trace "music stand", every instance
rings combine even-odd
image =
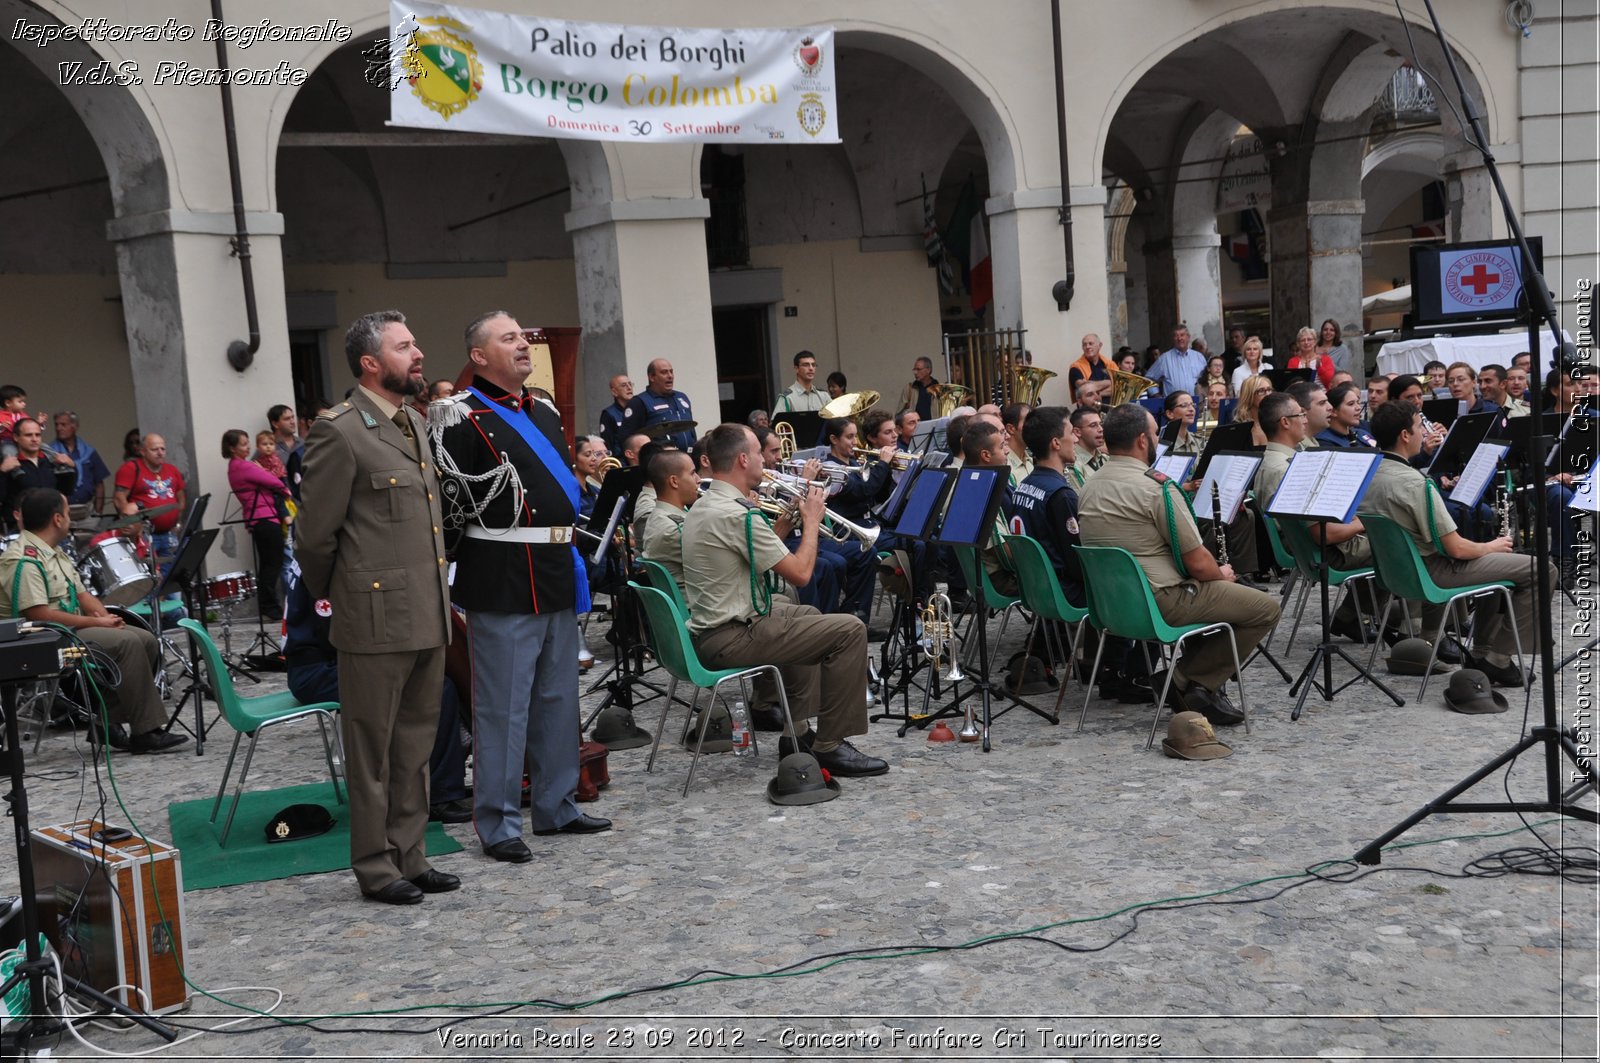
[[[985,753],[991,751],[990,728],[995,715],[993,709],[994,685],[989,677],[989,666],[986,613],[988,608],[983,596],[981,552],[988,539],[1008,483],[1008,469],[1004,467],[964,467],[958,470],[938,534],[932,541],[937,545],[973,550],[974,568],[981,585],[969,589],[975,606],[973,622],[977,629],[979,678],[973,679],[973,692],[981,698],[983,714],[981,747]],[[1003,689],[998,693],[1012,703],[1001,714],[1019,705],[1052,722],[1059,720]],[[953,688],[952,701],[945,711],[954,713],[963,700],[957,680]]]
[[[206,556],[219,533],[216,529],[199,529],[186,533],[162,591],[174,583],[182,589],[186,610],[191,617],[203,617],[204,604],[199,593],[203,584],[200,577]],[[190,731],[195,739],[196,756],[202,755],[207,728],[204,723],[203,710],[205,687],[202,676],[198,641],[190,635],[187,670],[190,678],[189,686],[175,706],[165,729],[170,730],[174,724],[182,726],[181,713],[190,696],[194,696],[195,727]],[[153,611],[159,613],[159,597]]]
[[[1434,454],[1426,471],[1431,476],[1438,477],[1459,475],[1471,458],[1478,444],[1482,442],[1501,417],[1500,413],[1492,411],[1458,417],[1449,424],[1446,437]]]
[[[1263,370],[1262,375],[1266,376],[1273,385],[1274,391],[1285,392],[1297,383],[1314,381],[1316,374],[1313,368],[1274,368]]]
[[[1421,405],[1423,416],[1428,420],[1442,427],[1448,428],[1462,414],[1460,401],[1452,397],[1424,399]]]
[[[904,713],[882,712],[871,717],[871,721],[900,720],[898,736],[903,737],[912,726],[923,726],[933,718],[928,711],[929,701],[939,687],[939,674],[933,671],[929,684],[923,687],[922,713],[911,713],[911,690],[926,659],[919,653],[916,634],[918,574],[915,570],[915,550],[895,551],[907,579],[907,594],[897,605],[898,618],[893,627],[898,631],[902,650],[898,668],[901,676],[892,687],[885,687],[881,700],[886,711],[897,692],[904,694]],[[885,504],[884,524],[897,538],[929,544],[955,475],[955,469],[926,467],[919,465],[908,470]],[[884,675],[893,673],[885,640]]]
[[[665,691],[645,680],[644,643],[638,639],[633,646],[625,646],[618,638],[613,662],[585,692],[591,694],[603,688],[607,690],[606,698],[582,721],[581,730],[587,729],[604,709],[616,703],[631,712],[635,706],[665,695]],[[601,540],[591,557],[596,565],[606,562],[611,536],[619,525],[631,522],[638,495],[645,482],[647,471],[643,466],[624,466],[606,473],[592,514],[610,512],[605,533],[584,532]],[[630,536],[624,536],[620,558],[621,576],[612,595],[614,610],[612,625],[615,630],[625,615],[634,632],[645,631],[643,611],[628,584],[628,575],[636,567]],[[634,701],[635,686],[644,686],[656,693],[638,702]]]
[[[770,420],[773,427],[786,422],[793,428],[796,449],[804,449],[823,445],[822,434],[824,422],[820,414],[815,412],[783,412],[772,415]]]
[[[1377,679],[1332,639],[1329,588],[1329,545],[1325,536],[1328,523],[1350,523],[1383,457],[1382,452],[1364,447],[1300,452],[1294,456],[1266,511],[1275,518],[1320,524],[1323,530],[1318,569],[1322,619],[1322,638],[1300,675],[1288,690],[1298,695],[1290,720],[1298,720],[1312,688],[1316,687],[1328,703],[1337,693],[1363,680],[1370,682],[1400,707],[1405,701]],[[1336,655],[1355,669],[1356,675],[1336,688],[1333,681],[1332,660]],[[1319,662],[1324,670],[1321,682],[1315,677]]]

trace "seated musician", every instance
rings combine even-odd
[[[962,466],[987,466],[1006,467],[1006,448],[1003,430],[994,418],[987,414],[978,414],[969,422],[962,440]],[[1010,598],[1018,595],[1019,589],[1016,576],[1010,566],[1004,547],[1005,528],[997,522],[996,529],[988,536],[980,557],[995,591]]]
[[[684,581],[681,540],[683,524],[690,506],[698,499],[699,481],[692,458],[684,452],[674,449],[663,449],[652,457],[647,471],[655,491],[656,501],[645,524],[640,545],[641,557],[662,565],[682,589]]]
[[[1170,625],[1225,621],[1232,624],[1240,662],[1244,661],[1276,623],[1281,609],[1275,596],[1237,585],[1232,566],[1219,566],[1203,545],[1193,515],[1177,485],[1152,468],[1157,440],[1154,418],[1143,407],[1128,403],[1109,412],[1103,429],[1110,457],[1105,467],[1088,480],[1079,494],[1080,534],[1085,545],[1117,546],[1129,551],[1138,561],[1149,582],[1161,615]],[[1223,692],[1224,683],[1233,677],[1234,659],[1226,637],[1218,633],[1187,643],[1172,684],[1180,707],[1204,713],[1213,724],[1238,724],[1244,717]],[[1152,676],[1152,686],[1159,691],[1162,680]]]
[[[1072,410],[1070,418],[1074,439],[1073,455],[1067,460],[1067,472],[1076,489],[1080,490],[1088,476],[1103,466],[1107,458],[1104,446],[1102,411],[1098,404],[1091,406],[1081,403]]]
[[[793,588],[794,598],[802,604],[810,605],[825,613],[843,612],[855,614],[855,604],[864,597],[870,601],[874,557],[851,544],[837,542],[828,534],[819,538],[818,556],[811,581],[805,585]],[[764,470],[782,474],[781,444],[778,435],[770,429],[756,428],[755,433],[761,446]],[[820,463],[813,459],[807,461],[800,474],[802,479],[815,479],[820,469]],[[785,538],[785,546],[792,550],[798,547],[799,533],[795,528]]]
[[[1165,422],[1160,441],[1167,446],[1166,453],[1197,456],[1203,451],[1203,445],[1190,429],[1191,423],[1196,419],[1197,407],[1194,398],[1189,392],[1179,390],[1167,394],[1163,400],[1163,411]]]
[[[1517,644],[1512,635],[1520,637],[1521,651],[1528,660],[1537,652],[1535,559],[1514,553],[1510,537],[1499,537],[1487,542],[1474,542],[1462,536],[1432,482],[1411,464],[1426,437],[1419,408],[1407,400],[1387,402],[1372,419],[1372,433],[1385,454],[1361,503],[1361,510],[1390,518],[1410,535],[1434,583],[1447,588],[1500,580],[1512,581],[1513,618],[1504,617],[1504,600],[1498,596],[1480,599],[1475,607],[1478,612],[1473,628],[1475,647],[1462,658],[1467,667],[1482,671],[1495,686],[1523,686],[1525,678],[1511,660]],[[1423,604],[1423,637],[1433,640],[1444,618],[1443,607]],[[1559,576],[1551,565],[1549,585],[1554,586]]]
[[[127,626],[84,587],[69,557],[59,547],[71,531],[67,497],[53,488],[29,488],[14,502],[23,531],[0,555],[0,615],[67,627],[91,648],[104,653],[114,661],[119,678],[115,686],[101,689],[110,724],[128,727],[128,750],[137,754],[170,752],[185,744],[188,738],[165,731],[167,715],[153,677],[160,660],[160,647],[147,629]],[[87,673],[91,680],[98,678],[92,665]],[[98,707],[91,696],[89,708]]]
[[[1080,608],[1086,604],[1077,554],[1072,549],[1079,541],[1077,494],[1066,474],[1066,465],[1073,455],[1073,434],[1064,407],[1042,407],[1031,412],[1022,433],[1032,459],[1032,471],[1008,496],[1004,509],[1011,532],[1035,539],[1043,547],[1068,602]]]
[[[1269,439],[1254,480],[1255,493],[1263,507],[1269,505],[1307,431],[1307,417],[1294,396],[1285,391],[1268,396],[1259,406],[1258,421]],[[1360,520],[1347,523],[1311,524],[1309,529],[1314,539],[1327,544],[1331,551],[1328,558],[1330,566],[1343,569],[1365,568],[1372,564],[1372,552]],[[1364,635],[1359,604],[1353,591],[1344,596],[1330,623],[1330,632],[1352,641],[1361,641]]]
[[[855,451],[863,436],[854,421],[844,418],[831,419],[823,425],[828,449],[822,458],[824,465],[866,470],[866,475],[843,475],[837,490],[828,496],[827,507],[839,516],[860,526],[877,527],[873,510],[888,498],[893,488],[892,472],[897,438],[891,416],[880,410],[872,410],[862,419],[866,443],[861,445],[877,450],[874,459],[865,464],[857,460]],[[873,587],[869,571],[867,580],[853,581],[847,589],[846,603],[849,610],[866,622],[870,616]],[[889,551],[900,545],[890,536],[881,536],[875,547],[876,551]],[[845,545],[861,554],[858,543]]]
[[[689,630],[701,660],[713,669],[773,664],[780,668],[797,728],[816,716],[816,729],[779,740],[781,754],[808,749],[823,768],[838,776],[879,775],[889,770],[886,761],[863,754],[846,739],[869,730],[864,693],[868,688],[867,629],[852,617],[819,614],[814,608],[775,601],[763,581],[769,571],[797,586],[808,583],[815,560],[825,498],[820,488],[810,488],[798,506],[802,539],[793,553],[784,547],[785,520],[772,528],[746,497],[762,483],[763,463],[755,434],[744,425],[722,424],[708,434],[706,445],[712,482],[685,519],[682,536],[684,587],[690,611]]]

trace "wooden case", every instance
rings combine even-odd
[[[187,1008],[190,997],[180,969],[183,961],[184,926],[182,877],[179,850],[152,838],[148,847],[135,835],[121,841],[102,844],[91,836],[105,826],[95,820],[33,829],[32,838],[42,929],[61,958],[64,972],[140,1011],[144,1005],[138,994],[127,989],[110,992],[117,985],[138,985],[149,997],[149,1012],[159,1014]]]

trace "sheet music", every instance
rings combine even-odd
[[[1212,484],[1218,484],[1224,522],[1230,522],[1236,518],[1262,459],[1257,455],[1218,454],[1214,456],[1197,491],[1196,497],[1199,516],[1209,519]]]
[[[1376,453],[1335,450],[1297,452],[1291,460],[1280,486],[1268,505],[1269,514],[1308,519],[1323,519],[1342,523],[1349,520],[1382,456]]]
[[[1476,506],[1493,477],[1498,464],[1510,448],[1507,444],[1484,442],[1477,445],[1472,456],[1466,464],[1449,496],[1451,501],[1461,503],[1469,508]]]
[[[1574,493],[1567,505],[1569,509],[1600,513],[1600,460],[1597,460],[1584,477],[1573,481]]]
[[[1159,467],[1160,463],[1164,458],[1169,448],[1169,445],[1158,441],[1156,447],[1156,466]]]
[[[1192,455],[1161,455],[1154,464],[1155,469],[1182,485],[1185,481],[1195,459]]]

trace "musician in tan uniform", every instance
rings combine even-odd
[[[1080,490],[1078,520],[1084,545],[1120,546],[1133,554],[1145,572],[1164,620],[1173,625],[1224,621],[1232,624],[1241,663],[1279,619],[1280,608],[1275,596],[1237,585],[1231,566],[1219,566],[1203,544],[1192,513],[1178,485],[1151,468],[1157,443],[1155,420],[1142,406],[1128,403],[1106,414],[1103,432],[1109,460]],[[1245,718],[1223,693],[1224,683],[1233,676],[1233,657],[1225,637],[1217,633],[1186,644],[1173,683],[1184,708],[1204,713],[1214,724],[1237,724]],[[1151,685],[1159,691],[1162,680],[1153,676]]]
[[[188,739],[163,730],[167,717],[153,677],[161,651],[149,630],[127,626],[84,587],[70,558],[59,548],[71,530],[67,497],[53,488],[29,488],[13,503],[20,514],[21,533],[0,556],[0,617],[23,617],[37,622],[58,624],[72,629],[75,635],[113,659],[121,676],[115,687],[102,688],[110,724],[127,726],[131,736],[128,747],[134,753],[171,753]],[[91,711],[98,707],[91,697]]]
[[[651,458],[648,471],[657,499],[644,527],[641,543],[641,556],[662,565],[682,588],[684,581],[682,558],[682,529],[689,508],[698,498],[699,481],[692,458],[684,451],[665,449]]]
[[[418,904],[425,894],[458,889],[459,878],[431,869],[423,848],[429,809],[429,758],[437,730],[449,620],[449,591],[438,482],[423,435],[426,426],[407,400],[423,392],[422,354],[399,311],[382,311],[359,318],[346,333],[346,356],[359,385],[348,399],[318,417],[307,439],[295,552],[311,599],[329,598],[334,610],[330,638],[338,653],[341,727],[346,755],[351,824],[351,866],[364,895],[388,904]]]
[[[846,738],[869,730],[864,692],[868,688],[867,630],[858,618],[841,614],[821,615],[815,608],[776,601],[766,590],[764,576],[771,571],[794,585],[804,585],[811,577],[825,500],[819,487],[810,489],[799,506],[801,538],[793,554],[783,544],[784,527],[772,528],[746,497],[762,482],[763,462],[757,436],[744,425],[720,424],[705,440],[712,483],[687,514],[682,533],[684,588],[691,615],[688,627],[700,658],[712,668],[779,665],[796,725],[815,716],[818,724],[795,739],[780,739],[780,751],[809,750],[823,767],[838,776],[868,776],[886,773],[889,764],[859,752]]]
[[[1441,587],[1460,587],[1477,583],[1505,580],[1513,581],[1512,601],[1514,617],[1510,624],[1504,614],[1504,600],[1498,596],[1480,599],[1474,608],[1479,611],[1474,628],[1475,647],[1463,657],[1466,666],[1483,672],[1495,686],[1523,686],[1525,678],[1511,660],[1516,649],[1515,632],[1526,660],[1538,650],[1534,608],[1536,588],[1534,558],[1514,553],[1509,536],[1482,543],[1463,538],[1432,481],[1410,463],[1423,448],[1424,434],[1419,407],[1408,401],[1391,401],[1379,409],[1369,427],[1385,454],[1362,501],[1360,510],[1388,517],[1410,534],[1432,579]],[[1441,606],[1423,605],[1423,637],[1433,640],[1445,615]],[[1559,578],[1554,566],[1550,566],[1550,586],[1555,586]]]

